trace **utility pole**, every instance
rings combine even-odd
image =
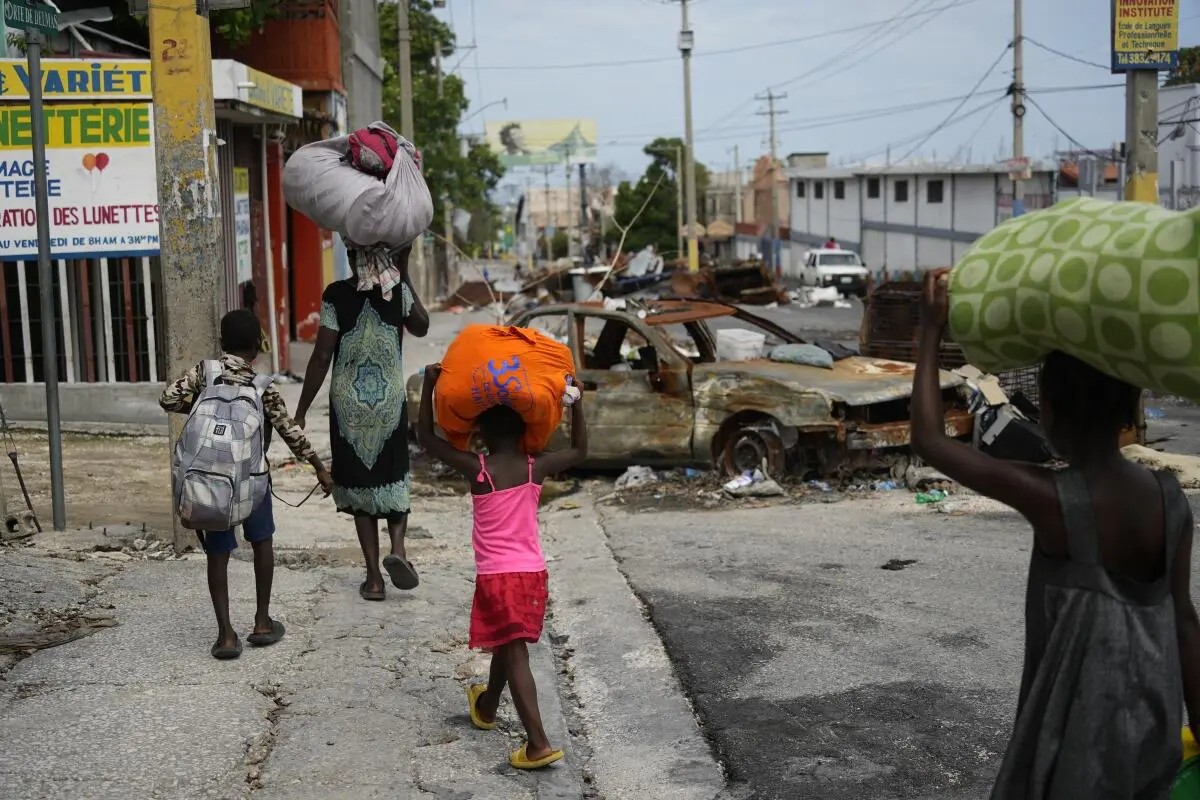
[[[788,113],[775,108],[775,101],[787,98],[787,94],[776,95],[769,89],[764,95],[760,95],[757,99],[764,100],[768,103],[768,110],[757,115],[769,117],[769,128],[771,197],[770,224],[772,247],[771,261],[778,279],[782,277],[781,270],[779,231],[778,192],[778,167],[776,133],[776,116]]]
[[[742,197],[743,192],[742,183],[742,176],[740,164],[740,153],[739,146],[735,145],[733,149],[734,155],[735,187],[735,222],[740,224],[743,220]]]
[[[583,253],[583,260],[584,266],[592,266],[587,248],[587,244],[590,239],[590,222],[586,178],[586,163],[579,163],[580,197],[581,229],[581,246]]]
[[[455,260],[455,252],[453,222],[453,207],[448,194],[444,189],[442,201],[444,250],[445,258],[443,267],[439,274],[444,280],[444,291],[448,293],[452,287],[450,283],[451,267]],[[435,40],[435,60],[437,95],[440,100],[443,96],[442,44]],[[438,280],[437,291],[441,291],[443,280]]]
[[[1023,157],[1024,159],[1023,120],[1026,110],[1024,102],[1022,12],[1022,0],[1014,0],[1013,78],[1012,92],[1013,139],[1013,158],[1019,171],[1014,173],[1012,213],[1014,217],[1022,215],[1024,211]]]
[[[685,122],[685,135],[687,214],[688,268],[690,272],[697,272],[699,268],[699,252],[696,232],[697,220],[694,140],[692,114],[691,81],[691,56],[694,45],[694,37],[689,25],[688,12],[688,0],[680,0],[682,15],[679,43],[683,64],[683,79]]]
[[[571,219],[573,215],[571,209],[572,205],[571,198],[572,174],[570,159],[570,151],[568,150],[566,157],[566,167],[565,171],[566,185],[566,214],[567,222],[566,229],[567,233],[568,249],[567,254],[570,258],[572,249],[571,224]]]
[[[209,19],[197,13],[195,0],[156,0],[148,5],[150,40],[155,43],[178,42],[179,46],[151,46],[156,162],[158,182],[163,307],[168,375],[177,375],[219,351],[218,319],[224,308],[224,264],[216,152],[215,111],[212,88]],[[175,520],[174,543],[177,552],[195,544],[195,536]],[[180,415],[170,415],[171,441],[178,439],[184,420]],[[212,298],[211,305],[200,298]]]
[[[683,150],[679,147],[675,147],[675,171],[677,194],[677,241],[678,257],[683,258],[685,254],[684,247],[684,223],[683,168],[682,162]]]
[[[523,209],[528,221],[525,239],[526,276],[531,276],[533,272],[534,256],[536,248],[536,228],[532,225],[533,215],[530,192],[531,184],[531,177],[527,174],[524,179],[525,191]]]
[[[1128,70],[1126,77],[1126,179],[1124,187],[1125,200],[1159,204],[1160,200],[1158,185],[1158,71],[1146,69]]]
[[[550,165],[546,165],[543,170],[545,183],[544,184],[546,213],[546,222],[543,229],[547,262],[547,268],[553,263],[552,238],[550,231],[553,224],[553,218],[551,210],[550,185],[549,178],[552,167]]]
[[[401,134],[411,142],[415,140],[411,61],[411,30],[409,22],[409,12],[410,0],[400,0],[397,4],[398,30],[398,68],[401,85]],[[425,261],[424,231],[413,245],[411,257],[412,272],[417,291],[425,302],[433,300],[430,289],[431,283]]]

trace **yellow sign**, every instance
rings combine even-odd
[[[152,144],[153,128],[151,105],[143,103],[87,105],[76,104],[47,105],[45,109],[47,148],[102,146],[109,147],[145,147]],[[29,149],[32,145],[32,116],[28,106],[0,106],[0,150]]]
[[[43,64],[43,95],[46,100],[145,99],[151,98],[151,81],[150,62],[145,60],[44,59]],[[28,99],[30,82],[26,59],[0,59],[0,101]]]
[[[489,146],[498,156],[504,167],[538,165],[563,165],[595,162],[597,156],[596,139],[596,121],[583,119],[557,119],[490,122],[485,126],[485,136]]]
[[[1179,0],[1113,0],[1112,21],[1112,71],[1116,73],[1134,70],[1172,70],[1178,65],[1179,36]]]
[[[246,90],[244,100],[247,104],[283,115],[297,117],[303,117],[301,92],[298,86],[252,68],[247,68],[248,80],[253,86]]]

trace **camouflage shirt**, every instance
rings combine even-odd
[[[274,387],[268,387],[263,394],[263,407],[266,418],[298,460],[306,462],[315,457],[315,451],[303,431],[290,415],[282,397]],[[166,412],[186,414],[190,412],[195,401],[205,387],[204,364],[198,364],[166,387],[160,399],[160,405]],[[224,369],[223,378],[225,382],[241,385],[251,385],[256,375],[253,367],[240,357],[225,353],[219,359]],[[269,428],[264,434],[264,450],[269,447],[271,439]]]

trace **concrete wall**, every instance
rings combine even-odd
[[[167,417],[157,403],[164,386],[158,383],[93,383],[89,384],[59,384],[59,394],[62,428],[69,431],[125,433],[167,433]],[[10,423],[22,427],[45,428],[45,386],[39,383],[7,384],[0,387],[0,400]]]

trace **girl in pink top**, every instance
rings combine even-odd
[[[468,706],[473,725],[484,730],[495,729],[497,709],[506,684],[527,734],[527,743],[511,755],[509,764],[518,769],[539,769],[562,759],[562,751],[551,747],[542,725],[527,646],[540,640],[548,595],[545,563],[539,543],[538,510],[542,481],[583,461],[587,451],[586,429],[579,400],[571,406],[571,447],[565,450],[531,456],[520,449],[526,425],[515,410],[500,405],[481,414],[477,422],[488,454],[460,451],[434,433],[433,392],[441,369],[438,364],[425,367],[422,399],[419,410],[418,436],[429,454],[465,475],[471,484],[474,522],[472,536],[478,573],[470,622],[469,646],[493,652],[488,683],[468,687]]]

